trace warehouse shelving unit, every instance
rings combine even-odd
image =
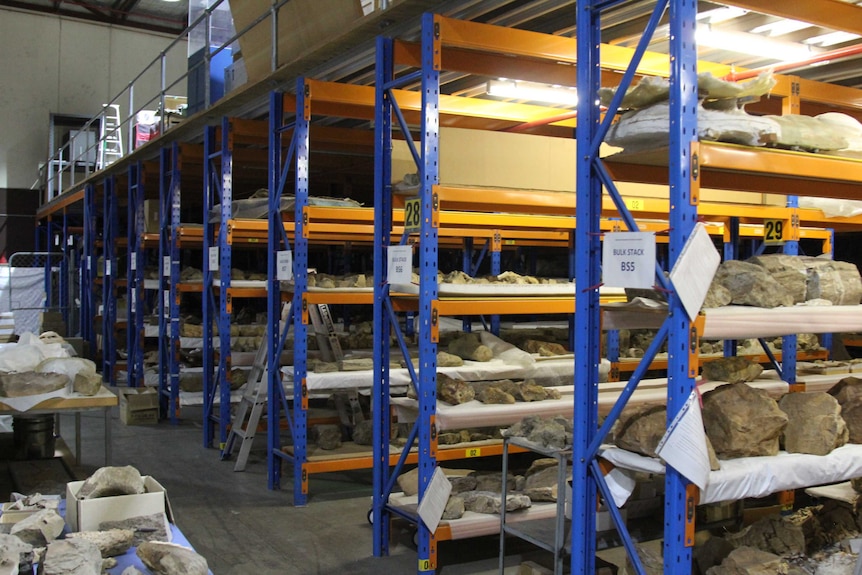
[[[127,323],[126,363],[127,369],[127,386],[132,387],[141,387],[145,385],[144,358],[145,327],[144,322],[145,290],[145,257],[146,241],[145,234],[146,226],[144,206],[146,194],[145,181],[146,177],[144,163],[139,161],[130,164],[128,172],[127,237],[128,254],[126,267]]]

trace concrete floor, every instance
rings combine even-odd
[[[269,491],[266,486],[266,463],[262,449],[253,450],[246,472],[233,472],[233,461],[221,461],[217,450],[202,447],[201,408],[184,408],[180,425],[126,426],[120,422],[116,407],[112,411],[113,465],[135,465],[141,473],[155,476],[167,489],[177,524],[199,553],[206,557],[214,575],[328,575],[414,573],[417,568],[417,554],[412,545],[412,528],[399,522],[393,525],[389,557],[372,557],[372,530],[366,519],[372,495],[371,471],[360,471],[314,475],[310,484],[310,503],[304,508],[293,507],[291,491]],[[438,574],[453,575],[497,573],[499,539],[495,536],[440,543]],[[82,420],[83,461],[71,471],[81,479],[103,464],[102,415],[83,415]],[[528,544],[513,541],[509,542],[506,573],[516,573],[524,553],[533,553]],[[60,431],[69,445],[73,445],[73,417],[64,415]],[[0,486],[4,500],[11,488],[7,473],[1,473]]]

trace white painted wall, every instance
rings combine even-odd
[[[38,165],[46,160],[48,151],[49,113],[58,113],[92,116],[99,113],[102,106],[127,87],[128,83],[167,47],[172,38],[165,35],[141,32],[54,16],[31,13],[0,7],[0,188],[29,188],[38,177]],[[158,94],[160,75],[157,69],[143,76],[135,86],[135,108]],[[185,43],[167,53],[167,78],[169,82],[183,74],[187,68]],[[129,97],[127,93],[119,100],[122,118],[129,114]],[[186,85],[184,80],[169,91],[174,95],[186,95]]]

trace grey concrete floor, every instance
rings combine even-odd
[[[389,557],[372,556],[372,529],[366,519],[372,496],[371,470],[315,475],[311,477],[309,505],[299,508],[293,506],[291,490],[268,491],[262,436],[245,472],[233,472],[233,461],[220,461],[218,450],[204,447],[200,408],[184,408],[178,426],[165,422],[150,426],[126,426],[120,422],[116,407],[111,414],[113,438],[113,465],[135,465],[141,473],[154,476],[167,488],[176,523],[199,553],[206,557],[214,575],[332,575],[398,573],[416,573],[418,557],[412,543],[412,527],[399,521],[393,525]],[[495,536],[440,543],[437,574],[450,575],[497,573],[499,539]],[[86,414],[82,418],[82,462],[71,470],[82,479],[103,463],[102,415]],[[518,541],[507,542],[507,573],[515,573],[524,553],[533,551]],[[73,417],[64,415],[60,431],[69,445],[73,445]],[[0,478],[0,489],[9,490],[8,480]]]

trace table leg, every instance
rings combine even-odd
[[[104,408],[104,418],[105,430],[104,434],[105,450],[105,465],[110,467],[112,459],[112,447],[111,424],[111,408]]]
[[[80,465],[81,461],[81,412],[76,410],[75,415],[75,461],[76,465]]]

